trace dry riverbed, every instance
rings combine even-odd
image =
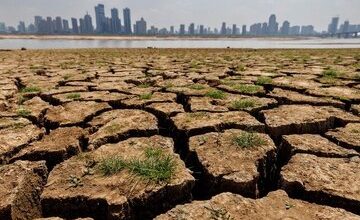
[[[78,50],[48,50],[0,51],[0,219],[217,219],[360,219],[360,50],[244,50],[222,49],[82,49]]]

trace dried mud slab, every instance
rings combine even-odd
[[[360,115],[360,104],[356,105],[352,105],[351,107],[351,110],[354,114],[359,115]]]
[[[122,101],[121,104],[128,108],[142,108],[146,105],[154,103],[169,102],[175,102],[176,100],[176,94],[170,93],[163,93],[157,92],[153,93],[149,92],[151,93],[143,93],[135,97],[125,100]]]
[[[241,130],[230,129],[232,130],[227,130],[223,133],[212,133],[191,137],[189,141],[189,151],[196,159],[200,165],[203,173],[200,190],[206,190],[206,194],[211,194],[228,191],[255,198],[264,190],[265,182],[265,177],[270,177],[274,173],[270,173],[273,168],[276,158],[276,148],[270,137],[264,134],[256,133],[248,133]]]
[[[75,126],[83,124],[88,120],[102,112],[112,108],[106,103],[99,103],[91,101],[87,102],[82,102],[76,101],[74,102],[67,103],[61,106],[56,106],[51,108],[46,112],[45,119],[45,124],[51,127]]]
[[[343,100],[349,100],[359,102],[360,100],[360,90],[352,88],[346,87],[339,87],[333,86],[335,87],[325,87],[308,90],[307,93],[311,94],[312,95],[321,96],[332,97]]]
[[[184,201],[188,201],[191,196],[191,190],[194,183],[194,179],[178,156],[173,151],[173,143],[171,139],[158,136],[154,136],[149,138],[132,138],[125,141],[114,144],[105,145],[95,151],[82,155],[76,156],[55,167],[49,176],[48,183],[45,187],[41,199],[44,216],[59,216],[65,218],[88,217],[92,217],[96,219],[131,219],[135,217],[139,219],[151,216]],[[168,182],[156,182],[142,178],[132,173],[127,169],[121,169],[111,175],[104,175],[99,168],[99,163],[104,160],[113,158],[116,156],[123,158],[124,160],[141,159],[148,148],[160,150],[170,157],[175,163],[175,168]]]
[[[281,150],[287,159],[290,159],[291,156],[300,153],[312,154],[317,156],[326,157],[340,157],[349,158],[355,156],[360,156],[360,154],[353,150],[350,150],[339,146],[325,138],[319,135],[311,134],[303,134],[299,135],[288,135],[282,136]]]
[[[48,103],[44,101],[39,97],[35,97],[31,99],[26,101],[25,101],[18,111],[25,110],[23,111],[28,112],[28,115],[26,117],[37,123],[41,123],[42,121],[42,119],[47,109],[48,109],[53,106]]]
[[[281,103],[286,104],[307,104],[319,106],[326,105],[342,108],[346,107],[345,106],[344,102],[338,101],[330,98],[312,97],[314,96],[305,95],[294,91],[279,89],[281,88],[276,88],[268,95],[271,97],[278,99]]]
[[[179,205],[167,212],[155,218],[157,220],[200,219],[201,220],[210,219],[238,219],[251,220],[255,219],[260,220],[274,220],[283,219],[306,220],[324,220],[322,219],[335,220],[342,219],[355,220],[359,219],[359,217],[344,210],[310,203],[303,201],[289,198],[285,191],[280,190],[270,193],[265,197],[256,200],[242,197],[242,196],[230,193],[223,193],[213,197],[211,200],[199,201],[195,201],[189,204]]]
[[[230,93],[234,93],[248,95],[253,95],[262,96],[266,94],[265,90],[262,86],[251,84],[245,84],[241,83],[239,84],[221,85],[217,86],[217,88],[218,88],[225,91]]]
[[[286,190],[291,197],[300,198],[309,201],[336,207],[343,208],[356,214],[360,214],[360,186],[359,182],[360,170],[360,157],[344,158],[326,158],[305,154],[297,154],[292,157],[288,164],[282,168],[280,176],[280,184],[282,189]]]
[[[346,148],[353,149],[359,152],[360,152],[360,123],[349,123],[343,128],[339,128],[332,130],[329,131],[324,135],[328,138],[332,140],[342,146]]]
[[[90,101],[103,102],[107,102],[117,104],[119,104],[122,100],[133,97],[131,96],[120,93],[111,93],[107,91],[93,91],[95,92],[90,92],[66,93],[53,96],[53,99],[60,103],[65,103],[75,101]]]
[[[4,165],[0,167],[0,219],[19,219],[30,220],[41,216],[41,212],[40,195],[44,185],[46,184],[47,173],[47,169],[44,161],[38,162],[18,161],[9,165]]]
[[[123,140],[128,137],[147,136],[156,135],[154,134],[158,133],[157,118],[153,115],[141,110],[113,110],[115,111],[106,112],[99,116],[94,118],[90,124],[94,126],[93,130],[94,129],[98,129],[97,131],[89,136],[89,142],[90,148],[97,148],[102,145],[108,143],[114,143],[118,141]]]
[[[291,90],[301,91],[305,91],[307,89],[321,88],[322,84],[311,80],[298,77],[280,77],[278,78],[273,79],[272,84],[278,87]]]
[[[45,131],[44,129],[41,129],[31,124],[31,122],[27,120],[22,120],[20,121],[16,120],[13,124],[9,124],[6,128],[0,130],[0,164],[7,162],[10,157],[19,151],[31,142],[38,140],[44,135]]]
[[[165,118],[167,119],[174,116],[179,113],[183,113],[185,112],[183,106],[180,104],[173,102],[167,102],[165,103],[153,103],[145,107],[146,110],[160,117],[161,118]]]
[[[40,141],[34,142],[24,148],[17,153],[11,158],[10,162],[18,160],[27,160],[34,161],[45,160],[48,167],[51,168],[57,164],[81,152],[81,143],[84,139],[84,133],[82,129],[78,127],[71,127],[67,128],[61,128],[51,131],[49,135],[45,135]]]
[[[171,118],[172,122],[177,130],[190,136],[216,131],[233,128],[257,131],[264,132],[264,125],[258,121],[252,116],[246,112],[238,111],[235,112],[215,113],[202,112],[188,113],[181,113]]]
[[[277,108],[269,110],[260,111],[265,119],[265,123],[270,134],[276,137],[283,135],[290,134],[313,133],[323,133],[330,129],[340,125],[344,125],[351,122],[359,122],[360,118],[356,116],[339,109],[332,107],[319,107],[307,105],[284,105]]]

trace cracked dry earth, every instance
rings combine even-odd
[[[236,219],[360,219],[360,49],[335,50],[283,50],[181,49],[84,49],[80,50],[54,50],[0,51],[0,219],[197,219],[229,220]]]

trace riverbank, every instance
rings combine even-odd
[[[48,40],[227,40],[250,39],[255,39],[278,40],[302,40],[317,39],[321,39],[318,37],[271,37],[239,36],[231,36],[227,37],[221,36],[125,36],[103,35],[0,35],[0,39],[25,39]]]

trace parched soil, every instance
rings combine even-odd
[[[360,49],[315,50],[163,49],[150,48],[146,49],[105,49],[0,51],[0,219],[217,219],[360,219],[360,80]]]

